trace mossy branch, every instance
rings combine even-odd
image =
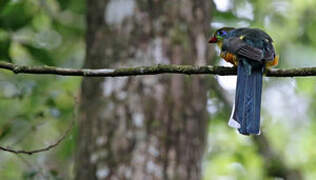
[[[134,76],[146,75],[167,74],[185,74],[189,75],[198,74],[209,74],[225,76],[230,75],[236,75],[236,68],[232,67],[214,66],[203,66],[181,65],[161,64],[150,66],[143,66],[123,68],[111,69],[80,69],[64,68],[49,66],[27,66],[14,64],[2,61],[0,61],[0,69],[6,69],[11,71],[17,74],[21,73],[28,74],[47,74],[67,76],[74,76],[97,77],[111,77]],[[308,67],[304,68],[280,69],[270,69],[266,71],[266,76],[273,77],[284,77],[307,76],[316,76],[316,67]]]

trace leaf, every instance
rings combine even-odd
[[[10,44],[11,46],[11,40],[9,39],[0,39],[0,59],[4,61],[11,62],[12,62],[12,60],[9,54]]]
[[[40,48],[38,48],[28,44],[23,44],[23,45],[28,51],[32,56],[33,58],[41,63],[46,65],[53,66],[55,65],[54,61],[52,57],[52,53],[51,55],[48,50]]]
[[[10,0],[1,0],[0,3],[0,12],[2,12],[5,7],[6,6],[9,1],[10,3]]]
[[[32,6],[28,3],[24,1],[23,2],[13,3],[2,3],[5,4],[5,7],[2,7],[0,13],[0,25],[3,29],[12,30],[17,30],[29,24],[30,24],[31,20],[32,20],[33,16],[36,12],[34,11],[34,7]]]
[[[70,3],[70,0],[57,0],[59,4],[61,9],[63,10],[67,9]]]
[[[85,4],[86,4],[84,0],[57,0],[62,10],[68,9],[74,12],[82,14],[85,13]]]
[[[78,27],[78,25],[70,25],[64,24],[60,22],[57,20],[53,20],[53,22],[52,24],[54,29],[55,29],[60,33],[67,38],[73,38],[82,37],[84,35],[85,31],[84,27]]]

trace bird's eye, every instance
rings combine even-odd
[[[217,34],[221,36],[224,35],[228,34],[227,33],[226,31],[218,31]]]

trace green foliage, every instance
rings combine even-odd
[[[10,40],[6,37],[3,36],[5,36],[3,32],[2,34],[0,31],[0,37],[2,36],[3,38],[0,38],[0,53],[1,51],[0,55],[0,59],[5,61],[12,62],[11,58],[9,54],[9,49],[11,44],[11,40]]]
[[[42,48],[39,48],[26,44],[24,46],[28,52],[32,55],[32,59],[33,57],[34,59],[39,61],[40,63],[52,66],[56,65],[54,64],[54,60],[51,54],[46,50]]]
[[[21,1],[17,2],[9,1],[11,2],[6,1],[2,4],[4,4],[1,9],[0,14],[0,27],[5,29],[8,30],[12,30],[14,31],[24,27],[28,25],[31,21],[33,17],[36,13],[37,11],[37,7],[33,5],[34,4],[29,1]]]
[[[70,0],[66,1],[48,0],[50,1],[23,0],[19,1],[0,1],[0,61],[12,61],[19,64],[30,65],[53,65],[63,67],[81,67],[85,55],[84,36],[84,19],[85,3],[81,1]],[[2,146],[9,146],[13,149],[21,149],[30,150],[45,147],[56,142],[76,117],[76,101],[81,80],[80,78],[48,76],[14,76],[6,71],[0,69],[0,142]],[[9,153],[1,152],[1,168],[0,179],[28,179],[70,179],[72,175],[72,166],[76,127],[74,127],[70,135],[56,148],[52,151],[31,156],[17,156]]]

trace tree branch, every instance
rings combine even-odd
[[[36,153],[45,152],[43,151],[48,151],[53,148],[59,145],[66,137],[70,132],[74,124],[74,119],[71,124],[62,136],[54,143],[46,147],[38,149],[28,151],[26,150],[16,150],[9,148],[5,148],[7,147],[0,146],[0,150],[13,153],[16,154],[26,154],[31,155]]]
[[[17,74],[19,73],[30,74],[50,74],[68,76],[80,76],[103,77],[112,77],[133,76],[144,75],[167,74],[165,73],[174,74],[185,74],[189,75],[194,74],[211,74],[224,76],[231,75],[236,75],[236,68],[232,67],[214,66],[203,66],[181,65],[173,65],[161,64],[150,66],[144,66],[123,68],[111,69],[79,69],[63,68],[48,66],[27,66],[14,64],[0,61],[0,69],[6,69],[11,71]],[[306,76],[316,76],[316,67],[308,67],[304,68],[282,69],[270,69],[266,71],[266,76],[273,77],[283,77]]]

